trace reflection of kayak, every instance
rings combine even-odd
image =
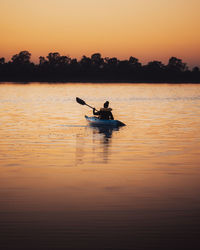
[[[85,116],[86,120],[88,121],[90,125],[95,126],[101,126],[116,127],[125,126],[125,124],[117,120],[103,120],[99,119],[96,117],[91,117]]]

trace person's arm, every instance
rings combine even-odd
[[[110,119],[113,120],[114,120],[114,117],[111,111],[110,114]]]
[[[99,115],[99,111],[95,112],[95,110],[97,109],[93,108],[93,114],[95,115]]]

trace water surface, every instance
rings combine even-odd
[[[184,84],[169,85],[165,84],[37,84],[0,84],[0,244],[3,249],[188,249],[198,249],[200,234],[200,155],[200,85]],[[88,107],[79,105],[74,101],[77,95],[93,107],[100,108],[105,101],[109,100],[115,117],[128,125],[119,129],[108,130],[88,127],[84,114],[91,115],[92,111]]]

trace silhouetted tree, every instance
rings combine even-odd
[[[48,61],[49,64],[53,65],[57,65],[59,61],[60,55],[58,52],[53,52],[55,53],[50,52],[52,53],[49,53],[47,57]]]
[[[43,65],[47,63],[47,59],[46,61],[45,57],[41,56],[39,58],[39,65]]]
[[[30,53],[27,51],[21,51],[20,53],[13,56],[11,60],[12,60],[12,63],[17,64],[28,64],[30,63],[31,53]]]
[[[167,67],[169,69],[174,71],[178,71],[182,72],[188,70],[187,64],[182,62],[182,60],[175,57],[171,57],[169,60]]]
[[[100,53],[96,53],[92,55],[91,58],[91,63],[96,66],[99,67],[101,67],[104,63],[104,62],[103,58],[102,58]]]
[[[200,71],[199,66],[198,68],[197,66],[193,68],[192,71],[193,72],[199,72]]]
[[[18,54],[15,54],[7,64],[5,64],[4,71],[4,76],[7,76],[11,79],[9,80],[20,81],[27,81],[34,78],[35,65],[30,61],[31,55],[32,54],[27,51],[22,51]]]
[[[165,67],[163,63],[159,61],[152,61],[148,63],[147,66],[149,70],[158,71],[163,70]]]
[[[91,60],[88,56],[87,58],[85,55],[81,58],[80,63],[84,68],[89,68],[91,64]]]
[[[148,64],[143,66],[143,73],[146,81],[150,80],[150,81],[154,82],[153,81],[157,82],[164,81],[162,80],[166,77],[164,77],[165,70],[165,66],[162,62],[158,61],[150,61],[152,62],[148,62]]]
[[[200,71],[199,66],[198,68],[197,66],[193,68],[192,71],[191,73],[190,71],[190,76],[188,80],[191,81],[192,79],[192,82],[199,82],[200,78]]]
[[[2,81],[5,74],[6,65],[5,62],[5,58],[4,57],[0,58],[0,81],[2,77]]]
[[[106,57],[105,60],[107,64],[107,65],[116,67],[117,66],[119,61],[118,60],[116,57],[110,58]]]
[[[0,59],[0,65],[6,64],[5,63],[5,58],[3,57],[1,58]]]
[[[71,58],[66,56],[60,56],[60,58],[58,60],[58,64],[61,65],[65,65],[70,64],[71,60]]]

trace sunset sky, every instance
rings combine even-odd
[[[58,52],[63,55],[79,58],[83,55],[89,56],[93,53],[100,52],[103,57],[111,57],[115,56],[121,59],[129,58],[130,55],[138,58],[143,63],[153,60],[159,60],[166,63],[169,57],[174,56],[182,59],[189,64],[189,66],[200,65],[200,0],[0,0],[0,57],[5,57],[8,61],[13,54],[19,53],[22,50],[27,50],[32,53],[32,60],[37,62],[40,55],[45,56],[50,52]]]

